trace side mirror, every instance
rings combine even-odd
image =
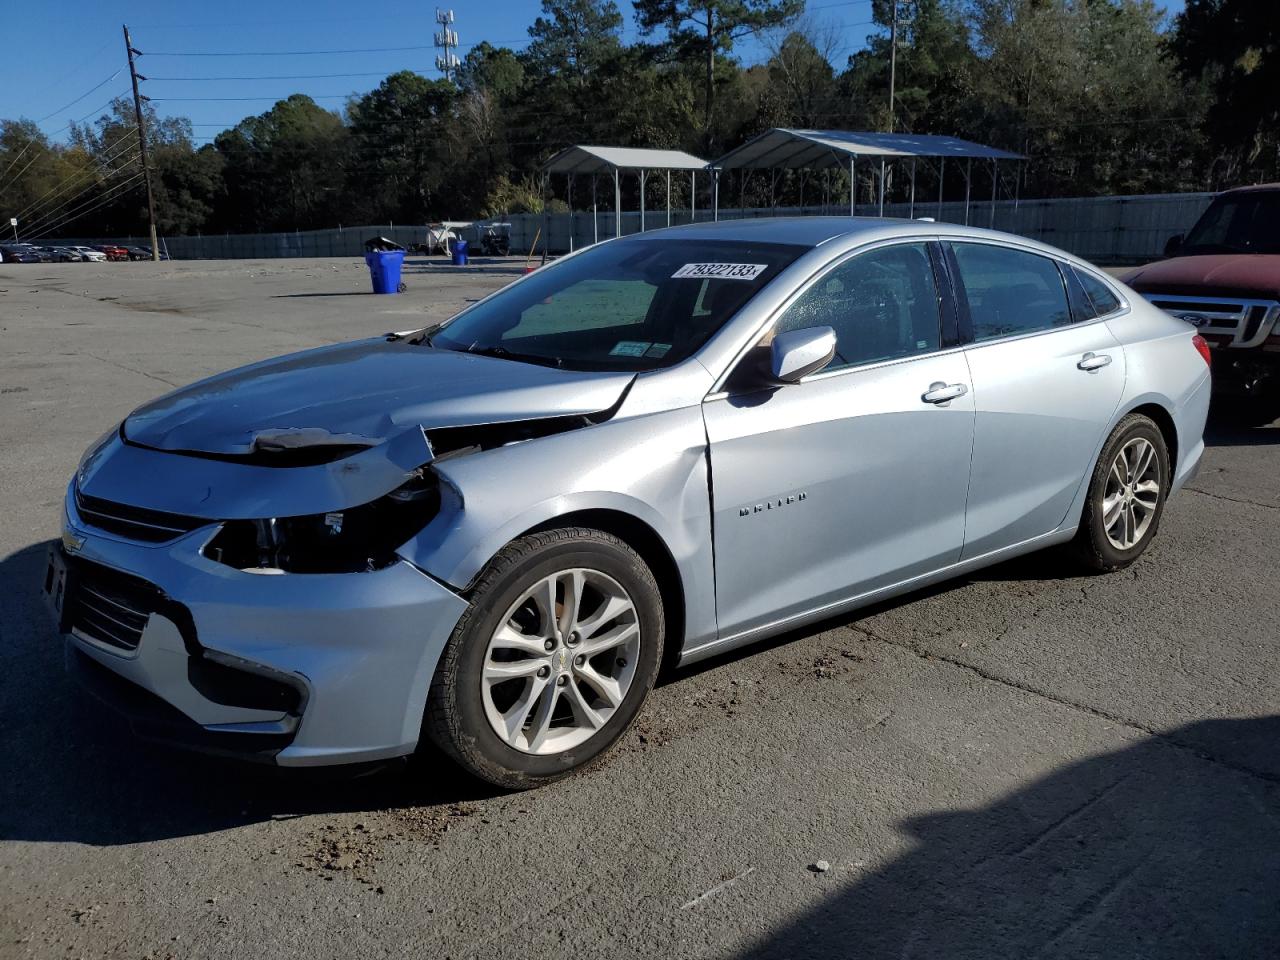
[[[824,368],[834,357],[837,343],[836,334],[829,325],[785,332],[775,336],[772,342],[770,372],[774,380],[783,384],[796,383],[803,378]]]
[[[1182,247],[1185,235],[1179,234],[1170,237],[1166,243],[1164,249],[1164,255],[1167,257],[1174,257]]]

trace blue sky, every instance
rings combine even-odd
[[[65,139],[67,122],[96,116],[113,95],[129,91],[120,23],[129,24],[135,47],[143,51],[138,71],[150,78],[142,87],[162,115],[185,115],[194,122],[197,142],[206,142],[220,130],[294,92],[306,92],[325,107],[340,108],[349,94],[368,91],[390,72],[406,68],[437,77],[431,45],[435,25],[433,5],[413,2],[378,3],[331,0],[221,0],[201,4],[160,0],[9,0],[0,16],[3,54],[0,58],[0,118],[29,117],[56,139]],[[521,49],[528,42],[527,29],[540,12],[540,0],[489,0],[453,3],[462,52],[481,40]],[[870,0],[810,0],[811,15],[820,22],[839,26],[848,36],[839,60],[860,47],[870,29]],[[228,56],[230,52],[343,51],[374,48],[380,52],[329,52],[306,55]],[[759,43],[748,40],[738,50],[747,63],[766,57]],[[625,40],[637,38],[629,0],[622,0]],[[1158,5],[1175,12],[1184,0],[1157,0]],[[183,79],[185,78],[302,77],[298,79]]]

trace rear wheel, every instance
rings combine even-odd
[[[1073,545],[1077,555],[1087,566],[1100,571],[1114,571],[1132,564],[1147,547],[1157,531],[1167,494],[1171,471],[1166,444],[1158,426],[1149,418],[1140,414],[1131,414],[1123,419],[1112,434],[1104,448],[1093,473],[1079,529]]]
[[[565,528],[525,536],[508,545],[488,566],[447,646],[433,680],[424,726],[431,739],[470,773],[502,787],[524,789],[556,780],[590,763],[611,746],[633,721],[658,672],[664,639],[662,601],[652,574],[641,558],[616,536],[588,528]]]

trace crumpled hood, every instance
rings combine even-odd
[[[1213,295],[1273,298],[1280,294],[1280,255],[1252,254],[1185,256],[1153,263],[1125,274],[1121,279],[1136,291],[1146,294],[1164,293],[1170,295],[1198,296]]]
[[[239,368],[181,388],[137,409],[124,423],[124,435],[133,443],[162,450],[231,455],[249,453],[267,443],[280,447],[324,443],[359,446],[379,443],[411,426],[430,428],[497,423],[600,412],[614,406],[632,378],[630,373],[576,372],[414,345],[405,341],[376,338],[310,350]]]

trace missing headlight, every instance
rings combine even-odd
[[[418,532],[440,510],[439,490],[434,475],[424,469],[394,491],[374,501],[344,510],[304,516],[228,521],[203,550],[208,558],[248,572],[271,573],[343,573],[375,571],[396,562],[396,549]]]

